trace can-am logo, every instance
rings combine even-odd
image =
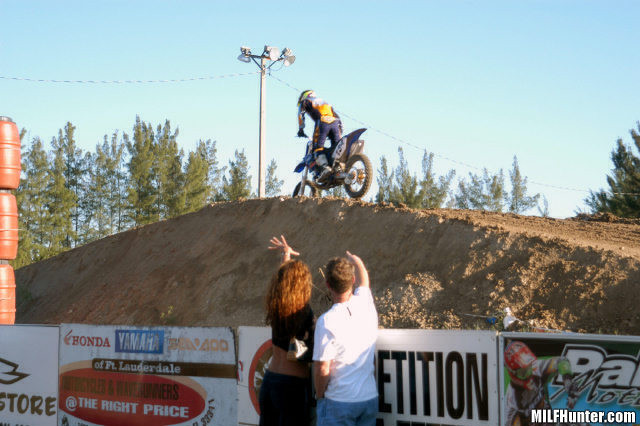
[[[65,335],[64,340],[65,345],[71,346],[94,347],[111,347],[108,337],[90,336],[83,336],[73,335],[73,330],[71,330]]]
[[[578,384],[578,389],[580,393],[588,388],[587,403],[606,404],[616,400],[618,405],[629,405],[636,406],[640,405],[640,354],[636,357],[623,354],[608,354],[603,348],[593,345],[565,345],[561,355],[569,360],[574,374],[573,381]],[[556,377],[553,384],[561,387],[560,378]]]
[[[0,358],[0,384],[9,385],[14,383],[30,375],[16,371],[18,369],[19,365],[7,360]]]
[[[164,354],[164,330],[116,330],[115,352],[132,353]]]

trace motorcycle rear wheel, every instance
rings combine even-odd
[[[301,196],[314,197],[318,197],[319,192],[317,188],[309,184],[305,184],[305,193],[301,194],[300,193],[300,188],[301,184],[299,181],[293,191],[293,197]],[[306,195],[308,191],[309,195]]]
[[[348,176],[348,180],[354,173],[355,177],[350,184],[345,181],[344,186],[345,190],[350,197],[354,199],[362,198],[368,191],[372,183],[372,166],[367,156],[363,154],[355,154],[349,158],[346,164],[346,172]]]

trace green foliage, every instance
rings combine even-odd
[[[403,203],[409,207],[418,208],[421,206],[421,197],[418,188],[418,180],[416,176],[411,174],[408,164],[404,156],[403,150],[400,146],[398,149],[399,160],[399,164],[395,170],[393,184],[389,198],[389,201],[396,203]]]
[[[52,138],[53,160],[49,165],[48,185],[46,189],[45,203],[48,214],[48,224],[45,228],[49,234],[47,252],[52,255],[68,249],[72,247],[72,243],[76,238],[73,225],[74,212],[77,204],[77,198],[66,177],[70,176],[67,161],[65,137],[60,129],[58,138]]]
[[[114,132],[110,137],[106,135],[93,152],[84,153],[76,146],[74,125],[67,123],[51,141],[51,150],[48,154],[39,138],[34,138],[29,145],[24,139],[27,132],[23,128],[20,134],[23,148],[21,186],[16,192],[19,212],[20,241],[17,258],[11,262],[15,269],[54,255],[68,249],[130,228],[199,209],[214,199],[222,200],[226,197],[249,197],[250,191],[238,191],[243,181],[249,187],[251,178],[245,175],[248,167],[244,153],[237,154],[233,172],[226,193],[222,193],[222,176],[227,168],[218,168],[216,144],[210,140],[200,141],[194,152],[189,152],[183,166],[184,151],[178,148],[177,141],[178,131],[172,129],[169,121],[155,127],[136,117],[131,138],[127,133]]]
[[[383,155],[380,160],[380,167],[377,174],[378,192],[375,198],[376,202],[388,202],[391,195],[393,184],[393,171],[389,172],[389,168],[387,162],[387,160]]]
[[[47,255],[48,251],[49,224],[47,207],[49,167],[47,155],[39,138],[34,138],[30,146],[22,153],[22,177],[20,183],[20,188],[16,193],[19,217],[20,238],[17,257],[12,263],[14,268],[19,268],[32,262],[44,259]]]
[[[509,173],[511,182],[511,191],[507,196],[508,210],[513,213],[520,214],[538,205],[540,194],[536,194],[532,196],[527,196],[527,178],[521,175],[518,163],[517,157],[514,156],[512,167],[512,169]],[[548,204],[547,202],[546,213],[548,216]]]
[[[451,170],[443,176],[436,177],[433,171],[433,153],[429,153],[425,150],[422,161],[422,167],[423,177],[420,183],[420,189],[421,207],[430,209],[441,208],[446,201],[451,183],[455,175],[455,171]]]
[[[266,174],[265,185],[265,195],[268,197],[276,196],[280,194],[283,183],[284,185],[284,180],[280,180],[276,175],[277,164],[275,160],[276,159],[272,159],[267,168]]]
[[[133,131],[133,140],[130,140],[127,134],[123,135],[130,158],[128,165],[129,176],[128,199],[128,215],[135,225],[143,225],[159,220],[158,204],[158,193],[155,187],[157,167],[154,167],[156,150],[154,144],[154,135],[152,126],[141,121],[137,116]]]
[[[328,195],[332,197],[339,198],[347,198],[348,196],[345,190],[344,191],[344,186],[337,186],[328,190]]]
[[[227,176],[223,176],[222,191],[222,199],[230,201],[234,201],[243,198],[248,198],[251,194],[251,176],[248,175],[249,171],[248,162],[244,153],[244,150],[240,152],[236,150],[234,155],[235,161],[229,160],[229,179]]]
[[[633,147],[625,144],[622,139],[618,139],[616,148],[611,152],[611,159],[614,167],[607,177],[608,191],[602,190],[595,192],[591,191],[585,202],[592,212],[608,212],[620,217],[636,218],[640,217],[640,158],[633,153]],[[637,151],[640,152],[640,121],[635,129],[630,130],[631,137]]]
[[[185,212],[192,212],[200,209],[206,205],[210,189],[207,180],[209,167],[204,146],[204,142],[201,141],[197,147],[195,152],[190,152],[188,158],[186,166],[184,191],[185,197]]]
[[[504,176],[502,169],[496,174],[489,174],[488,170],[485,168],[482,175],[469,173],[469,182],[462,178],[458,183],[458,191],[455,196],[455,207],[462,209],[471,209],[501,212],[503,210],[505,197]]]
[[[382,157],[377,180],[379,189],[376,198],[377,203],[383,201],[397,203],[401,203],[413,208],[440,208],[446,201],[452,180],[455,175],[455,171],[451,170],[444,176],[436,176],[433,170],[433,153],[424,152],[422,162],[422,177],[419,181],[417,176],[411,173],[402,148],[398,148],[399,164],[395,170],[390,173],[386,158]]]

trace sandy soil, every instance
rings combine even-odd
[[[530,320],[538,327],[586,332],[640,334],[640,223],[603,215],[561,220],[464,210],[417,210],[338,199],[295,199],[277,198],[213,204],[198,212],[114,235],[16,271],[19,297],[17,323],[68,323],[211,326],[263,325],[263,302],[268,281],[278,265],[279,257],[267,248],[270,236],[284,234],[314,273],[313,309],[319,314],[329,307],[320,270],[327,260],[348,250],[362,257],[369,269],[382,327],[394,328],[490,328],[484,319],[470,315],[495,316],[508,306],[523,320]]]

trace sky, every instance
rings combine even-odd
[[[0,0],[0,115],[8,116],[28,132],[27,142],[36,136],[48,143],[68,121],[76,125],[76,142],[84,151],[94,151],[105,135],[118,131],[130,133],[136,117],[156,125],[168,120],[179,129],[178,145],[190,152],[201,138],[216,140],[219,161],[225,166],[237,150],[246,152],[255,192],[258,184],[259,75],[256,64],[237,61],[241,46],[251,47],[254,54],[261,54],[265,45],[291,49],[297,60],[288,68],[275,63],[266,81],[266,160],[277,159],[277,177],[284,179],[283,194],[290,194],[299,177],[293,171],[306,147],[297,134],[296,103],[301,90],[312,89],[341,113],[346,132],[365,126],[365,151],[377,171],[383,155],[394,168],[398,163],[398,148],[402,148],[412,170],[420,176],[423,151],[432,152],[437,175],[455,169],[457,178],[503,169],[507,183],[514,155],[528,181],[528,193],[546,196],[551,217],[566,218],[586,209],[584,202],[590,191],[606,187],[606,176],[612,168],[610,154],[619,138],[631,144],[629,133],[640,121],[640,25],[640,2],[616,0],[397,1],[253,2],[193,1],[56,1]],[[97,81],[141,80],[145,83],[59,83],[54,80]],[[374,185],[365,199],[374,198],[378,185]],[[195,81],[156,82],[204,77]],[[313,132],[308,119],[307,134]]]

